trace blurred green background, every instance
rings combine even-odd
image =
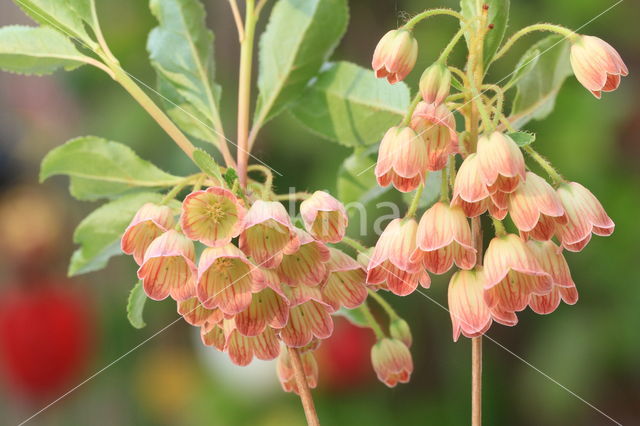
[[[215,350],[202,347],[196,330],[181,321],[154,337],[155,333],[177,318],[172,302],[146,304],[146,328],[136,331],[127,322],[124,305],[135,279],[135,266],[129,258],[113,258],[107,270],[68,280],[64,278],[68,259],[73,250],[71,233],[76,223],[97,205],[77,202],[68,195],[66,178],[57,178],[37,186],[38,164],[47,151],[73,137],[91,134],[131,145],[141,156],[176,174],[192,172],[189,162],[123,90],[98,71],[86,68],[41,79],[0,74],[0,215],[1,229],[0,293],[5,301],[13,300],[29,336],[43,351],[25,354],[24,360],[50,353],[40,363],[35,378],[70,370],[68,383],[50,394],[36,378],[28,391],[14,384],[7,373],[0,373],[0,424],[17,424],[105,366],[111,366],[28,422],[43,425],[304,425],[297,396],[280,392],[272,363],[255,364],[249,369],[234,367]],[[486,425],[605,425],[613,422],[535,370],[539,369],[622,424],[640,424],[640,272],[638,268],[640,231],[640,88],[634,75],[640,59],[640,5],[631,0],[622,2],[581,30],[605,39],[617,48],[630,69],[631,77],[623,80],[620,90],[597,101],[570,77],[550,118],[527,126],[537,134],[536,148],[551,159],[564,175],[592,189],[616,223],[616,232],[608,239],[596,237],[582,253],[566,253],[580,296],[577,306],[563,305],[550,317],[523,311],[517,328],[494,325],[488,334],[508,350],[484,339],[484,420]],[[321,382],[315,393],[319,415],[325,425],[372,425],[467,425],[470,417],[470,345],[467,338],[453,344],[448,313],[416,293],[408,298],[387,297],[413,327],[415,370],[410,384],[389,389],[377,382],[369,367],[369,337],[339,321],[339,331],[320,358]],[[280,190],[335,189],[335,175],[350,150],[312,136],[286,114],[267,125],[254,154],[283,174],[275,180]],[[378,39],[407,16],[426,8],[444,6],[457,8],[456,1],[382,0],[351,0],[351,26],[334,57],[367,66]],[[97,1],[106,38],[127,71],[151,85],[156,81],[145,52],[146,35],[155,24],[145,1]],[[576,29],[614,4],[615,0],[513,0],[508,34],[529,23],[554,22]],[[237,38],[226,0],[206,0],[210,25],[216,33],[217,79],[223,86],[223,112],[229,130],[234,128]],[[457,28],[453,20],[444,16],[419,26],[420,55],[417,70],[429,65]],[[529,43],[522,42],[492,68],[489,78],[495,81],[509,74]],[[69,340],[51,339],[50,324],[39,321],[40,308],[55,310]],[[10,1],[0,4],[0,24],[30,23]],[[434,278],[429,296],[445,304],[447,276]],[[53,252],[29,247],[20,252],[24,238],[55,242]],[[61,296],[55,306],[38,300],[42,287]],[[420,72],[413,72],[407,83],[415,89]],[[1,345],[11,343],[12,333],[3,332]],[[456,49],[453,60],[463,61],[463,49]],[[13,330],[21,325],[9,322],[0,328]],[[142,342],[142,346],[110,365]]]

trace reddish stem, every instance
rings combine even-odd
[[[294,370],[298,391],[303,406],[308,426],[319,426],[320,424],[315,408],[314,402],[306,378],[300,355],[297,349],[293,348],[288,348],[292,366]]]

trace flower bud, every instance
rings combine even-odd
[[[324,301],[331,306],[333,311],[337,311],[342,306],[348,309],[353,309],[361,305],[365,300],[368,294],[365,284],[366,280],[366,273],[362,265],[358,262],[339,250],[334,248],[330,248],[330,258],[327,264],[329,273],[326,280],[322,285],[321,289]]]
[[[282,350],[277,360],[277,364],[276,368],[278,377],[282,387],[285,392],[292,392],[299,393],[295,376],[295,372],[293,368],[288,350]],[[318,373],[319,375],[318,364],[312,351],[308,351],[300,354],[303,370],[308,386],[312,389],[316,387],[318,382]]]
[[[371,356],[372,364],[373,368],[377,375],[378,379],[389,387],[395,387],[397,383],[407,383],[413,370],[413,363],[410,351],[404,343],[395,339],[383,338],[372,347]]]
[[[400,192],[409,192],[415,189],[425,180],[428,160],[426,146],[422,139],[409,127],[392,127],[386,133],[380,145],[377,163],[375,169],[375,174],[379,185],[385,187],[392,183]]]
[[[389,325],[389,331],[392,338],[401,341],[407,348],[411,347],[412,343],[412,336],[409,324],[403,319],[398,317],[392,320]]]
[[[392,84],[403,80],[411,71],[415,65],[418,53],[418,46],[417,42],[409,30],[398,29],[387,32],[379,42],[374,52],[372,63],[372,67],[378,78],[386,78]]]
[[[337,243],[341,241],[345,234],[348,223],[348,217],[342,203],[327,193],[322,191],[316,191],[311,197],[301,203],[300,207],[300,211],[306,230],[315,238],[321,241],[331,243]]]
[[[125,231],[121,241],[121,248],[124,253],[132,255],[139,265],[143,262],[145,253],[151,242],[165,232],[172,228],[175,224],[173,212],[169,207],[156,205],[151,203],[145,203],[138,211]]]
[[[447,66],[439,62],[437,62],[426,69],[421,76],[419,84],[420,92],[425,103],[438,105],[442,104],[450,92],[451,74]]]
[[[618,53],[612,46],[599,38],[591,36],[581,35],[576,42],[572,43],[570,58],[571,64],[575,75],[579,82],[587,89],[593,93],[596,98],[601,98],[601,91],[609,92],[618,88],[622,76],[628,76],[628,69]]]
[[[233,319],[223,321],[223,328],[226,339],[226,348],[230,359],[235,365],[244,366],[250,364],[254,357],[261,360],[271,360],[277,358],[280,352],[280,343],[273,328],[268,327],[262,332],[254,336],[244,336],[238,330]]]

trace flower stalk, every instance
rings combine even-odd
[[[289,347],[288,349],[290,356],[292,366],[294,370],[296,383],[305,414],[308,426],[319,426],[320,424],[319,420],[309,386],[307,381],[298,349]]]

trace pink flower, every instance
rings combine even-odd
[[[205,190],[192,192],[185,198],[182,205],[181,226],[183,231],[187,237],[212,247],[219,247],[230,243],[232,239],[238,236],[243,226],[243,221],[246,211],[242,203],[234,194],[227,190],[219,187],[211,187]]]
[[[121,247],[123,252],[133,256],[135,260],[139,265],[143,262],[145,253],[152,241],[165,232],[172,228],[175,224],[174,216],[172,210],[166,206],[161,206],[150,203],[145,203],[138,211],[126,229],[121,240]]]
[[[208,309],[218,308],[227,315],[234,315],[248,308],[252,300],[252,292],[255,282],[263,282],[264,279],[259,268],[251,264],[240,250],[234,246],[230,244],[223,247],[208,248],[204,250],[200,257],[198,268],[197,291],[198,298],[203,306]]]
[[[519,230],[538,240],[549,240],[554,234],[557,222],[561,224],[566,223],[564,215],[564,209],[556,192],[543,178],[531,172],[527,172],[526,178],[508,198],[508,209],[512,220]]]
[[[552,289],[552,278],[543,268],[530,248],[517,235],[509,234],[501,237],[496,237],[489,243],[484,260],[485,290],[485,300],[491,310],[497,307],[498,311],[509,312],[515,312],[523,310],[527,305],[532,294],[544,295]]]
[[[148,297],[154,300],[162,300],[169,296],[179,302],[195,296],[195,287],[194,283],[195,273],[195,252],[193,242],[175,230],[169,230],[154,240],[146,250],[143,262],[138,270],[137,277],[143,281],[143,287]]]
[[[486,284],[483,270],[480,268],[475,270],[461,270],[455,273],[451,278],[448,290],[448,303],[453,329],[453,340],[458,341],[461,332],[466,337],[471,338],[483,335],[490,327],[492,323],[492,318],[490,310],[484,299],[484,288]]]
[[[372,364],[373,368],[377,375],[378,379],[389,387],[395,387],[397,383],[408,383],[413,369],[413,363],[410,351],[404,343],[395,339],[383,338],[372,347],[371,356]]]
[[[470,269],[476,264],[476,253],[471,240],[471,232],[468,221],[461,207],[451,207],[442,202],[437,202],[422,215],[417,231],[417,247],[412,256],[412,260],[421,261],[426,269],[435,274],[442,274],[449,270],[455,261],[457,266],[463,269]]]
[[[480,176],[483,182],[488,188],[491,194],[497,191],[509,193],[513,192],[517,187],[520,181],[524,181],[526,177],[525,172],[525,165],[524,158],[520,149],[514,141],[508,136],[500,132],[495,132],[488,136],[483,136],[478,139],[477,153]]]
[[[548,314],[554,311],[560,303],[560,299],[564,300],[567,304],[572,305],[576,303],[578,299],[578,294],[567,263],[562,254],[562,249],[550,241],[539,242],[531,240],[527,242],[527,244],[544,270],[549,273],[552,279],[553,286],[552,291],[545,295],[540,295],[532,294],[529,304],[532,310],[539,314]]]
[[[331,307],[323,301],[321,290],[317,287],[300,286],[296,287],[288,287],[288,297],[290,305],[289,320],[285,326],[280,330],[280,339],[289,347],[303,347],[309,344],[314,338],[319,339],[325,339],[331,336],[333,329],[333,323],[330,313]]]
[[[451,74],[447,66],[439,62],[437,62],[425,69],[419,81],[419,88],[424,102],[428,104],[435,104],[436,106],[442,104],[449,94],[450,90]]]
[[[242,366],[248,365],[255,357],[261,360],[271,360],[277,358],[280,352],[280,344],[275,332],[272,328],[267,327],[260,333],[254,336],[244,336],[238,330],[233,319],[223,321],[223,330],[225,335],[226,341],[225,347],[232,362],[237,365]]]
[[[387,32],[379,42],[375,49],[372,61],[372,67],[378,78],[386,78],[392,84],[403,80],[412,70],[416,63],[418,52],[418,46],[417,42],[410,31],[398,29]]]
[[[188,324],[195,326],[203,326],[206,322],[213,323],[219,323],[223,318],[223,313],[218,309],[207,309],[200,303],[197,297],[193,297],[177,303],[177,311],[185,320]]]
[[[456,152],[458,143],[457,135],[455,129],[455,119],[451,113],[444,104],[433,104],[420,102],[415,109],[411,119],[411,126],[423,141],[426,147],[427,159],[427,169],[431,171],[441,170],[446,166],[449,155]]]
[[[277,374],[282,387],[285,392],[294,392],[298,395],[298,387],[295,377],[295,373],[293,368],[288,350],[282,350],[277,361]],[[312,389],[316,387],[318,383],[318,376],[319,374],[318,365],[312,351],[307,351],[300,354],[303,370],[308,386]]]
[[[476,217],[489,210],[492,216],[501,220],[506,216],[507,212],[506,208],[502,209],[498,208],[493,202],[489,190],[482,181],[479,168],[480,166],[477,155],[474,153],[468,156],[462,163],[456,175],[452,197],[451,206],[459,206],[468,217]]]
[[[591,238],[591,233],[601,236],[608,236],[612,234],[614,230],[615,224],[607,214],[598,199],[587,189],[583,186],[575,182],[572,182],[563,184],[558,188],[557,193],[561,201],[564,208],[567,221],[565,225],[558,227],[558,234],[562,244],[565,249],[576,252],[581,250],[587,245]]]
[[[327,193],[322,191],[316,191],[311,197],[301,203],[300,207],[300,211],[306,230],[315,238],[321,241],[331,243],[337,243],[341,241],[345,234],[348,223],[348,217],[342,203]]]
[[[353,309],[361,305],[365,300],[368,294],[366,286],[366,272],[361,264],[339,250],[334,248],[330,248],[330,258],[327,264],[328,274],[326,281],[322,284],[321,289],[324,302],[328,304],[335,313],[342,306],[348,309]]]
[[[253,259],[260,267],[271,268],[277,267],[285,254],[291,254],[298,250],[299,243],[296,232],[284,207],[280,202],[257,200],[251,207],[245,218],[244,229],[240,235],[240,247],[242,251]]]
[[[427,273],[421,267],[420,262],[411,258],[416,246],[416,236],[418,224],[412,217],[408,219],[395,219],[390,222],[380,237],[369,260],[367,278],[367,283],[376,285],[386,282],[388,289],[397,295],[404,296],[413,292],[419,283],[426,288],[430,285],[430,279]]]
[[[243,311],[235,315],[234,319],[236,328],[241,335],[252,337],[261,334],[268,327],[279,329],[283,328],[286,324],[289,318],[289,303],[284,293],[277,287],[267,287],[262,290],[252,295],[252,299],[250,305]]]
[[[628,76],[628,69],[618,53],[612,46],[599,38],[585,35],[581,35],[578,40],[572,44],[570,58],[571,64],[575,75],[579,82],[599,99],[602,91],[609,92],[618,88],[622,76]]]
[[[277,268],[278,275],[283,282],[291,286],[303,285],[316,286],[325,280],[328,273],[326,263],[329,260],[330,254],[328,247],[323,243],[316,240],[306,232],[296,228],[295,230],[300,244],[298,250],[293,253],[284,255],[280,264]]]
[[[410,192],[417,188],[419,184],[425,180],[428,160],[426,146],[422,139],[409,127],[392,127],[386,133],[380,145],[378,156],[378,161],[375,168],[375,173],[379,185],[385,187],[392,183],[400,192]]]

